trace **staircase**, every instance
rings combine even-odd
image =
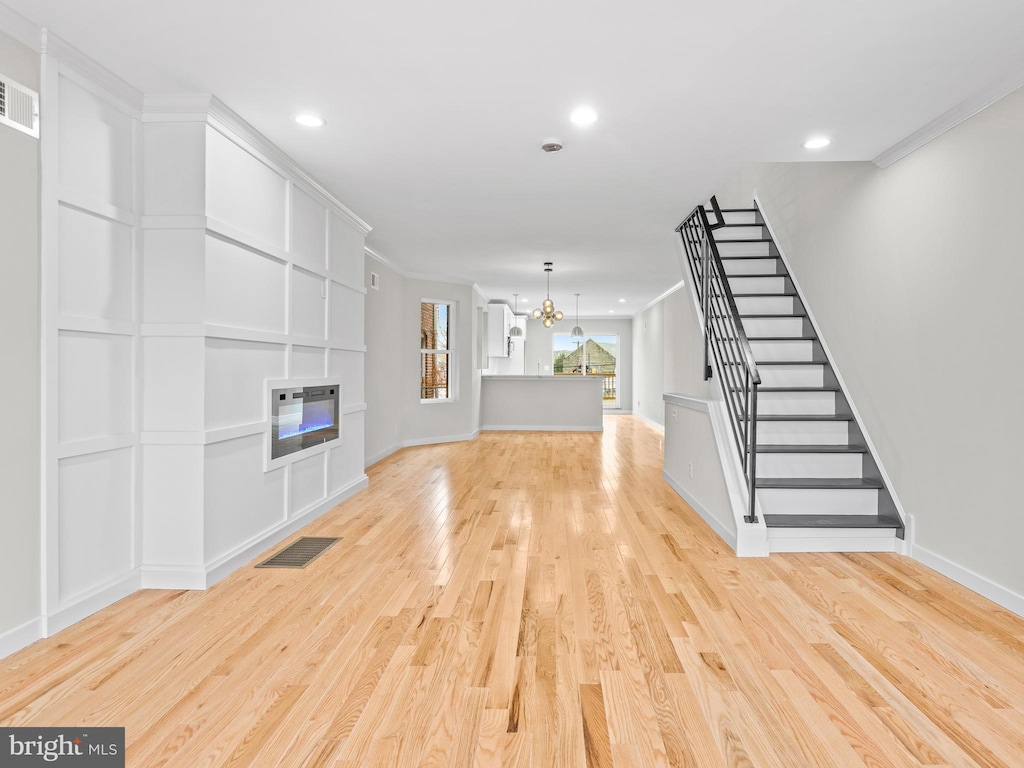
[[[715,296],[731,293],[733,302],[719,301],[717,307],[734,307],[737,318],[723,324],[712,315],[712,325],[723,338],[709,341],[708,374],[715,370],[727,400],[732,395],[734,418],[750,422],[746,428],[734,429],[734,434],[756,436],[756,444],[746,446],[749,455],[744,468],[753,487],[767,528],[769,551],[802,551],[818,549],[870,549],[892,547],[892,538],[904,538],[903,524],[799,294],[758,210],[721,210],[713,199],[713,209],[696,218],[696,225],[679,227],[685,243],[701,235],[702,223],[713,222],[702,235],[708,240],[702,259],[690,241],[686,251],[696,285],[702,285],[704,264],[709,266],[708,303],[712,313],[716,312]],[[755,366],[727,350],[743,342],[744,334]],[[740,367],[748,367],[755,383],[747,386],[734,372]],[[752,504],[747,523],[757,521]],[[726,287],[716,283],[716,276],[723,278]]]

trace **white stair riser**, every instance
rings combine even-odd
[[[800,360],[802,362],[810,362],[814,357],[814,341],[751,341],[751,348],[756,362],[763,362]]]
[[[727,260],[723,262],[727,276],[750,274],[761,274],[774,273],[777,269],[778,263],[776,259],[755,259]]]
[[[787,361],[812,361],[814,350],[813,341],[754,341],[749,342],[756,362]]]
[[[735,299],[737,308],[741,315],[753,314],[782,315],[791,315],[794,310],[794,297],[790,296],[768,297],[741,297]]]
[[[753,224],[756,219],[756,212],[752,210],[750,211],[740,211],[728,212],[723,214],[725,223],[730,224]],[[707,214],[709,222],[714,223],[716,219],[713,210],[709,210]]]
[[[863,463],[862,454],[830,453],[758,453],[756,470],[758,478],[861,478]]]
[[[781,294],[786,290],[785,277],[746,277],[730,276],[728,280],[731,289],[734,294],[754,293],[763,294]]]
[[[744,330],[748,337],[767,336],[783,337],[787,336],[800,337],[803,333],[803,323],[802,318],[781,317],[777,318],[747,318],[743,320]]]
[[[757,490],[757,497],[764,514],[797,514],[812,517],[818,515],[876,515],[878,511],[878,489],[786,489],[762,488]]]
[[[824,365],[812,365],[772,366],[768,364],[764,364],[757,367],[761,378],[761,385],[765,387],[815,387],[822,386],[824,377]]]
[[[845,445],[849,443],[848,422],[844,421],[759,421],[757,427],[757,443],[767,445]]]
[[[742,242],[738,243],[720,242],[716,241],[719,253],[723,258],[731,256],[768,256],[770,252],[769,242]]]
[[[835,392],[829,391],[822,392],[764,392],[758,394],[758,413],[763,416],[772,415],[835,415]]]
[[[765,238],[763,226],[757,225],[750,226],[739,227],[731,226],[713,231],[716,239],[741,240],[760,240]],[[731,224],[736,222],[726,222]]]

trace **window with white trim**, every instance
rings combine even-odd
[[[452,366],[452,333],[454,309],[453,303],[423,299],[421,303],[421,332],[420,361],[421,381],[420,398],[422,402],[444,401],[453,399],[450,377]]]

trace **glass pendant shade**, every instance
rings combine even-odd
[[[521,337],[523,334],[523,330],[516,323],[516,316],[518,305],[518,294],[514,294],[515,304],[515,308],[513,312],[513,324],[509,332],[509,337]]]
[[[572,339],[582,339],[585,335],[583,330],[579,324],[579,298],[580,294],[576,293],[576,324],[573,328],[570,335]]]

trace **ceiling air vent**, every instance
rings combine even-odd
[[[0,124],[6,125],[37,138],[39,137],[39,98],[37,93],[0,74]]]

